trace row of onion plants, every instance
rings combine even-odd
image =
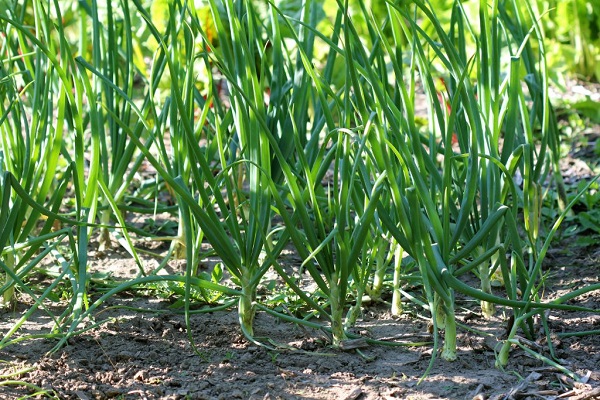
[[[564,193],[558,169],[559,149],[557,126],[549,99],[543,42],[534,10],[513,0],[464,4],[456,0],[443,21],[427,1],[384,2],[385,12],[374,13],[365,2],[336,1],[335,13],[328,15],[320,2],[307,0],[296,10],[280,9],[281,2],[210,0],[202,4],[177,0],[148,5],[124,0],[103,5],[83,2],[66,9],[63,3],[34,1],[0,12],[3,34],[1,74],[0,235],[3,304],[10,305],[15,287],[30,297],[34,305],[21,321],[49,302],[57,285],[69,281],[71,298],[64,314],[54,317],[59,348],[110,297],[124,290],[163,282],[182,297],[187,325],[197,290],[204,294],[205,311],[237,305],[240,328],[249,341],[270,346],[254,335],[254,315],[259,309],[286,320],[328,330],[334,347],[346,348],[366,295],[380,301],[385,287],[392,287],[392,314],[402,313],[404,296],[431,316],[437,348],[439,331],[444,331],[442,358],[456,359],[456,292],[479,301],[483,315],[490,318],[498,305],[510,309],[516,321],[498,357],[498,366],[505,365],[519,328],[532,338],[534,315],[544,319],[546,309],[591,310],[563,304],[597,285],[547,303],[541,297],[541,262],[570,205],[562,203],[560,218],[547,224],[541,217],[541,205],[550,190]],[[91,238],[97,238],[102,250],[118,242],[135,260],[140,270],[137,278],[115,284],[100,297],[89,298],[91,275],[87,256]],[[326,325],[274,311],[256,294],[271,268],[312,312],[328,320]],[[151,214],[168,211],[179,227],[175,236],[154,237],[128,221],[126,213]],[[168,240],[172,246],[153,270],[145,265],[135,240]],[[205,256],[217,254],[230,277],[230,283],[204,276],[198,268]],[[292,273],[278,257],[290,245],[301,258],[301,267]],[[29,288],[28,277],[40,270],[53,282],[40,294]],[[166,275],[162,269],[174,257],[187,261],[184,275]],[[481,286],[469,286],[463,278],[473,272]],[[0,341],[7,346],[20,323]],[[167,192],[175,204],[165,204],[158,195]],[[418,102],[426,104],[427,116],[416,113]],[[304,272],[315,285],[299,285]],[[40,262],[51,253],[55,267]],[[141,182],[138,177],[152,169],[151,177]],[[504,286],[493,294],[493,280]],[[145,35],[133,36],[134,25]],[[209,299],[208,292],[226,294]],[[408,279],[414,291],[406,293]]]

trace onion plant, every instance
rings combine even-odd
[[[135,132],[129,130],[128,134],[175,193],[182,211],[184,228],[188,234],[198,228],[222,260],[240,290],[238,310],[241,329],[249,339],[253,340],[254,301],[260,280],[271,264],[260,255],[267,251],[271,260],[283,247],[278,244],[271,248],[271,210],[273,183],[281,182],[283,176],[281,168],[287,167],[295,135],[287,135],[286,129],[306,129],[306,107],[308,95],[301,85],[292,92],[291,87],[307,79],[291,60],[280,32],[275,14],[271,12],[269,29],[259,18],[251,2],[209,1],[211,32],[207,32],[196,8],[191,4],[176,2],[170,6],[168,36],[162,37],[140,3],[135,3],[160,45],[159,53],[165,53],[166,67],[172,87],[169,129],[172,135],[180,138],[182,165],[189,169],[189,176],[178,170],[165,168]],[[193,82],[199,70],[209,74],[207,93],[203,96]],[[179,35],[183,38],[183,59],[170,48]],[[227,88],[227,103],[221,96],[217,80],[222,80]],[[194,259],[188,247],[188,276],[192,275]],[[199,106],[201,110],[199,120],[194,119],[194,109]],[[271,95],[266,103],[265,93]]]
[[[292,140],[297,162],[292,169],[281,159],[286,155],[280,150],[275,152],[285,177],[286,191],[272,190],[278,213],[285,223],[285,237],[289,237],[304,261],[302,266],[311,276],[320,291],[327,299],[327,307],[323,307],[297,286],[276,262],[274,266],[282,277],[298,295],[331,321],[332,345],[341,346],[347,337],[344,327],[344,316],[350,281],[356,282],[358,303],[354,310],[360,309],[360,298],[366,286],[369,275],[364,274],[360,264],[366,261],[365,250],[370,242],[366,237],[372,231],[377,200],[381,193],[385,172],[373,177],[368,174],[364,158],[371,157],[365,146],[373,125],[365,120],[361,127],[355,117],[350,85],[344,89],[344,96],[333,93],[328,85],[333,79],[333,68],[336,61],[337,44],[341,31],[343,12],[338,13],[332,34],[329,38],[320,36],[336,50],[328,56],[322,75],[318,74],[311,60],[312,38],[320,33],[315,31],[315,3],[310,2],[305,5],[303,16],[304,25],[295,30],[292,20],[271,4],[274,19],[281,18],[287,26],[297,49],[297,63],[312,80],[297,81],[299,89],[305,92],[307,87],[315,94],[317,103],[310,133],[306,133],[306,119],[301,126],[294,120]],[[329,168],[333,168],[333,182],[322,183]],[[355,317],[351,313],[347,321],[350,325]]]
[[[480,36],[475,35],[475,30],[457,2],[448,34],[429,6],[423,2],[400,6],[389,1],[387,20],[395,40],[389,41],[380,26],[365,7],[362,12],[369,18],[371,47],[367,53],[349,17],[345,21],[345,44],[344,49],[356,107],[365,116],[372,106],[376,113],[381,135],[369,142],[378,169],[386,171],[394,210],[383,204],[377,213],[401,247],[417,261],[434,326],[446,330],[442,358],[450,360],[456,358],[456,334],[454,290],[467,291],[482,301],[483,313],[489,316],[493,310],[487,299],[499,299],[490,294],[489,280],[494,268],[501,268],[511,303],[517,308],[527,303],[516,300],[517,285],[521,291],[528,289],[526,301],[539,301],[530,284],[537,279],[537,271],[527,268],[523,258],[521,240],[514,226],[522,203],[539,204],[534,182],[543,176],[545,161],[544,145],[540,154],[532,153],[534,146],[530,113],[520,86],[522,81],[518,62],[529,36],[507,40],[515,47],[509,60],[501,56],[501,46],[507,39],[498,11],[498,4],[494,3],[489,13],[487,4],[480,3]],[[416,128],[414,112],[415,76],[417,71],[430,106],[430,122],[427,132],[422,133]],[[460,275],[477,269],[483,284],[481,290],[469,289],[457,279]],[[439,68],[447,75],[446,93],[440,94],[434,82],[435,71],[428,52],[434,55]],[[405,76],[403,42],[409,46],[412,61],[409,75]],[[512,180],[518,173],[530,181],[525,184],[525,196]],[[416,21],[425,18],[434,30],[431,34],[424,31]],[[512,248],[514,270],[510,274],[505,255]],[[526,226],[535,231],[539,219],[529,219]],[[467,33],[472,38],[474,53],[468,54]],[[477,78],[477,91],[470,81],[473,72]],[[389,80],[387,65],[391,65],[394,77]]]
[[[122,129],[121,124],[132,125],[136,119],[132,106],[113,90],[113,86],[121,88],[131,99],[136,89],[135,74],[133,29],[128,2],[119,2],[116,9],[111,2],[99,6],[95,0],[91,4],[81,3],[80,12],[80,32],[79,53],[82,58],[87,58],[91,48],[89,61],[96,73],[87,87],[86,96],[90,104],[90,127],[93,132],[106,132],[99,137],[98,161],[100,168],[99,176],[107,190],[107,194],[102,196],[99,213],[99,220],[102,225],[99,244],[100,251],[111,244],[109,228],[114,206],[120,206],[143,160],[141,156],[135,157],[136,147],[128,138],[126,132]],[[128,250],[136,259],[143,275],[144,271],[130,240],[120,240]],[[144,125],[137,123],[138,130]],[[145,102],[146,109],[151,103]]]
[[[334,181],[329,187],[323,188],[321,178],[329,163],[315,163],[313,170],[305,169],[306,186],[300,187],[297,182],[290,182],[290,200],[298,221],[284,210],[284,204],[280,204],[279,210],[286,224],[286,228],[298,252],[305,260],[303,264],[319,288],[327,297],[330,310],[327,314],[331,322],[332,342],[333,346],[339,346],[347,338],[344,328],[344,313],[349,287],[349,280],[353,279],[359,287],[357,298],[359,302],[367,282],[359,272],[360,258],[369,242],[365,239],[373,227],[374,216],[385,174],[381,174],[375,182],[370,182],[370,177],[360,176],[360,172],[364,148],[364,139],[355,144],[358,133],[341,129],[329,135],[325,145],[331,140],[336,140],[330,149],[323,149],[324,161],[334,155]],[[369,137],[368,127],[366,132],[360,132],[365,137]]]
[[[411,225],[403,228],[402,242],[407,246],[406,251],[417,260],[433,319],[434,328],[440,327],[446,330],[442,358],[452,360],[456,358],[456,330],[453,287],[443,275],[459,276],[465,269],[454,270],[456,265],[466,263],[467,257],[472,256],[479,267],[483,293],[490,293],[488,260],[500,258],[503,254],[501,248],[506,244],[500,237],[503,218],[508,209],[501,204],[509,192],[503,185],[512,183],[512,175],[502,175],[510,170],[500,167],[498,145],[502,123],[498,110],[502,104],[509,104],[510,98],[500,99],[500,67],[499,40],[487,40],[487,10],[481,13],[483,39],[477,40],[479,57],[466,56],[465,30],[471,29],[460,14],[454,14],[453,25],[458,42],[447,34],[431,9],[424,3],[416,2],[416,8],[390,7],[391,23],[396,24],[406,38],[414,55],[415,67],[419,72],[430,106],[429,137],[421,138],[414,127],[414,114],[410,107],[413,97],[400,87],[404,115],[409,115],[403,122],[408,132],[405,138],[399,137],[395,148],[401,163],[404,167],[407,185],[402,200],[397,205],[410,217]],[[449,91],[440,97],[433,80],[433,72],[425,48],[432,50],[443,69],[448,73]],[[416,17],[410,17],[422,13],[434,29],[439,45],[415,23]],[[478,72],[480,88],[476,95],[470,81],[470,72],[472,68]],[[491,315],[491,305],[482,302],[483,314]],[[399,113],[392,108],[388,121],[393,121],[393,114]],[[428,143],[429,153],[424,152],[422,142]],[[457,141],[458,150],[452,146],[453,139]],[[442,158],[441,164],[437,163],[438,151]],[[512,149],[505,149],[507,155],[512,155]],[[487,9],[487,4],[481,4],[480,10]],[[407,222],[400,217],[400,227]],[[388,105],[391,101],[381,98]],[[414,96],[414,84],[411,89]]]
[[[41,260],[38,250],[44,255],[51,253],[58,260],[60,273],[50,286],[53,290],[63,278],[71,284],[71,302],[61,317],[55,320],[59,329],[78,318],[87,304],[87,290],[89,279],[87,260],[90,227],[94,226],[100,191],[108,192],[99,174],[102,127],[96,129],[97,116],[88,107],[90,102],[96,105],[87,71],[79,69],[75,63],[72,44],[68,41],[67,24],[76,17],[72,9],[64,16],[60,3],[45,4],[35,1],[30,4],[13,4],[11,8],[3,8],[0,15],[3,31],[2,52],[8,56],[2,63],[2,109],[0,123],[2,141],[0,146],[3,194],[3,217],[7,224],[2,227],[2,266],[8,277],[2,291],[8,302],[14,282],[31,296],[35,303],[31,310],[35,310],[49,294],[48,289],[39,300],[23,282]],[[62,254],[58,247],[60,240],[68,238],[68,254]],[[64,206],[73,211],[69,218],[57,214]],[[71,190],[72,203],[65,202],[66,189]],[[67,223],[69,227],[61,228],[62,223]],[[69,229],[75,229],[76,234],[72,235]]]
[[[71,307],[63,315],[67,320],[79,313],[84,305],[87,279],[86,263],[87,245],[86,227],[78,221],[79,216],[85,215],[84,201],[94,201],[83,193],[83,169],[79,170],[65,152],[66,145],[65,132],[72,128],[83,141],[83,126],[73,83],[66,71],[73,68],[68,45],[61,25],[52,24],[49,11],[36,1],[33,5],[33,14],[28,13],[28,7],[16,5],[11,9],[2,9],[0,20],[6,33],[2,53],[10,55],[2,62],[3,85],[2,114],[0,118],[2,166],[3,206],[4,221],[1,244],[3,268],[9,279],[2,289],[6,302],[11,299],[12,285],[16,282],[24,289],[23,281],[40,260],[32,264],[32,258],[45,242],[31,239],[38,234],[50,242],[50,247],[55,246],[58,235],[52,234],[53,223],[60,223],[56,215],[40,224],[39,220],[48,217],[47,210],[59,211],[67,185],[74,183],[78,213],[73,218],[79,232],[72,242],[73,258],[73,268],[68,267],[65,273],[69,276],[73,292]],[[53,12],[60,17],[60,9],[55,7]],[[27,24],[33,23],[37,29],[32,31]],[[83,163],[83,150],[79,161]]]
[[[11,188],[10,181],[16,177],[18,184],[39,203],[45,204],[56,187],[56,172],[65,168],[60,166],[61,158],[60,154],[63,141],[63,120],[56,127],[53,121],[54,112],[63,116],[68,106],[64,88],[55,94],[54,86],[58,75],[55,64],[21,31],[24,14],[16,15],[6,9],[1,17],[6,36],[2,43],[2,54],[9,54],[0,65],[0,79],[2,87],[0,91],[0,171],[3,175],[1,183],[3,192],[2,212],[5,216],[0,246],[4,267],[8,269],[3,294],[3,301],[5,305],[12,301],[13,282],[10,276],[29,261],[24,250],[15,250],[28,240],[28,236],[37,229],[40,212],[23,203]],[[61,198],[53,197],[48,206],[56,210],[60,205]],[[51,224],[42,229],[45,235],[50,232]],[[42,16],[37,21],[42,29],[45,23]],[[35,109],[37,113],[31,113],[30,109]]]

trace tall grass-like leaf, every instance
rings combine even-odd
[[[490,293],[489,282],[491,272],[500,262],[502,243],[511,243],[505,237],[508,231],[503,221],[506,209],[502,204],[509,203],[512,217],[517,215],[519,204],[510,183],[519,161],[520,145],[530,142],[520,132],[527,132],[529,120],[515,111],[519,102],[519,71],[515,68],[503,79],[501,71],[505,67],[500,51],[504,38],[496,6],[492,6],[490,16],[486,4],[480,4],[481,37],[474,37],[477,45],[475,56],[467,59],[465,36],[465,22],[458,7],[453,22],[460,33],[455,40],[449,36],[426,3],[416,2],[416,8],[394,6],[390,3],[389,20],[407,39],[431,106],[433,121],[428,137],[422,137],[415,126],[412,105],[414,98],[414,85],[406,91],[400,48],[390,46],[381,30],[373,29],[371,33],[374,46],[370,55],[358,45],[353,53],[347,41],[345,50],[354,62],[350,67],[358,73],[350,72],[357,108],[366,111],[368,106],[375,105],[380,110],[380,120],[390,125],[390,129],[381,129],[389,135],[371,145],[380,169],[403,171],[395,177],[390,173],[390,190],[396,211],[387,213],[392,219],[383,218],[384,223],[405,250],[419,262],[423,281],[432,295],[430,307],[438,324],[445,327],[446,337],[443,358],[455,359],[454,301],[452,291],[456,286],[447,280],[446,273],[453,274],[454,253],[463,249],[462,257],[473,257],[478,260],[484,293]],[[448,74],[446,92],[441,98],[448,101],[448,109],[440,104],[427,51],[432,51]],[[392,100],[384,80],[376,71],[379,54],[390,60],[394,71],[399,102]],[[415,15],[424,16],[434,29],[435,38],[424,32],[415,21]],[[477,97],[469,78],[472,70],[478,74]],[[412,222],[424,218],[424,224],[416,236]],[[347,20],[345,34],[358,37],[352,30],[352,22]],[[501,134],[505,139],[505,147],[499,147]],[[364,88],[366,83],[372,89],[373,97]],[[529,280],[528,275],[518,274],[520,280]],[[455,136],[459,150],[451,145]],[[444,156],[438,167],[437,154]],[[483,302],[486,312],[491,312],[489,305]],[[379,26],[375,20],[369,26]],[[527,162],[522,168],[531,168]],[[379,214],[384,217],[383,206]],[[512,131],[502,131],[506,126]]]
[[[128,97],[132,98],[136,85],[134,81],[135,69],[131,18],[127,2],[121,2],[116,10],[110,2],[102,6],[93,0],[89,9],[89,20],[91,24],[91,63],[102,78],[94,77],[87,96],[95,110],[91,114],[90,122],[93,130],[106,133],[99,137],[100,147],[98,160],[101,167],[100,175],[107,188],[114,203],[120,204],[131,182],[132,177],[141,163],[141,158],[134,159],[136,146],[127,139],[127,135],[120,126],[120,122],[130,125],[135,122],[135,116],[130,104],[112,90],[110,83],[122,88]],[[104,225],[109,225],[113,207],[109,206],[110,201],[105,195],[101,205],[100,222]],[[101,250],[110,244],[109,227],[101,227],[100,246]],[[142,275],[144,272],[133,247],[129,244],[125,246],[138,262]],[[82,12],[82,21],[88,21],[87,15]]]
[[[306,170],[306,186],[299,186],[297,181],[289,182],[291,187],[290,198],[294,211],[298,216],[298,223],[278,197],[279,212],[286,224],[286,229],[296,248],[305,261],[303,264],[322,292],[327,296],[330,308],[328,315],[331,322],[332,342],[334,346],[339,346],[347,338],[344,328],[343,312],[346,305],[349,279],[353,279],[365,288],[366,283],[356,272],[360,257],[367,242],[366,237],[373,225],[374,217],[385,176],[383,173],[369,191],[360,180],[355,178],[361,163],[361,153],[355,151],[364,147],[359,145],[355,148],[352,144],[354,133],[340,129],[339,133],[334,132],[328,136],[336,139],[336,144],[330,151],[335,153],[334,172],[336,176],[330,187],[326,187],[327,192],[319,196],[323,189],[321,182],[313,180],[320,165],[316,164],[314,171]],[[353,205],[357,199],[363,199],[360,204]],[[352,210],[360,210],[354,216]]]
[[[277,25],[273,26],[271,46],[278,46],[273,51],[275,63],[272,70],[264,40],[265,30],[249,2],[210,2],[212,17],[211,26],[217,31],[218,47],[213,46],[195,12],[177,3],[170,8],[170,39],[166,39],[154,32],[163,52],[168,53],[166,60],[172,86],[169,128],[177,139],[181,152],[176,154],[190,171],[188,176],[181,170],[160,167],[144,145],[140,148],[175,192],[184,216],[185,229],[200,228],[241,289],[238,311],[242,330],[250,340],[254,340],[252,327],[256,289],[269,264],[261,261],[261,251],[281,251],[267,248],[271,216],[271,183],[275,174],[272,168],[278,164],[286,166],[288,162],[281,149],[290,148],[284,143],[292,138],[284,135],[283,129],[291,115],[281,112],[290,105],[291,94],[285,91],[285,77],[290,66]],[[193,82],[197,60],[206,64],[206,71],[219,70],[220,77],[211,79],[210,93],[205,102],[201,101]],[[186,56],[183,60],[166,44],[175,39],[176,16],[192,20],[190,25],[181,25],[181,34],[184,39]],[[204,117],[194,126],[193,111],[199,101],[205,111],[212,110],[208,119]],[[224,104],[222,94],[217,88],[217,79],[222,79],[227,88],[229,105]],[[205,131],[212,131],[206,148],[198,142]],[[270,102],[265,104],[265,89],[270,84],[274,85]],[[293,92],[299,106],[304,102],[302,92]],[[208,148],[216,149],[213,159]],[[279,155],[276,160],[272,153],[276,149]],[[135,141],[139,147],[141,143],[136,134]],[[188,252],[188,264],[193,261]],[[147,14],[146,21],[152,26]]]
[[[46,235],[51,231],[53,219],[46,220],[42,225],[39,221],[41,215],[38,209],[30,207],[11,188],[5,171],[16,177],[19,184],[36,203],[57,211],[63,199],[53,191],[64,194],[64,188],[71,175],[67,172],[61,150],[64,143],[65,116],[69,108],[68,98],[71,90],[60,83],[66,80],[64,69],[66,62],[53,57],[55,42],[50,37],[49,18],[40,5],[35,3],[33,19],[37,27],[36,36],[23,25],[25,14],[14,9],[3,10],[0,17],[7,28],[2,53],[10,55],[0,65],[0,74],[3,88],[0,92],[0,170],[4,176],[1,183],[3,187],[3,212],[5,216],[0,243],[5,268],[11,269],[6,271],[7,283],[3,290],[3,301],[6,305],[12,301],[13,285],[11,274],[16,273],[22,280],[26,274],[20,270],[44,243],[39,241],[27,251],[16,250],[29,241],[30,235]],[[55,123],[55,114],[59,120]]]

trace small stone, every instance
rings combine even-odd
[[[331,359],[327,359],[326,361],[325,359],[317,362],[319,365],[317,369],[320,372],[333,371],[337,371],[341,369],[342,365],[339,361]]]
[[[165,382],[168,386],[173,387],[181,387],[181,382],[177,380],[173,379],[168,379]]]
[[[143,382],[147,380],[148,378],[148,372],[145,370],[140,370],[135,374],[133,378],[134,380]]]
[[[90,398],[83,392],[79,390],[78,389],[75,393],[78,399],[81,400],[90,400]]]
[[[106,396],[109,398],[113,398],[118,396],[122,394],[120,390],[116,388],[108,388],[105,392]]]

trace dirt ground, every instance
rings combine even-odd
[[[457,306],[459,355],[455,362],[447,362],[438,358],[426,378],[420,381],[432,357],[432,338],[427,322],[409,307],[400,319],[392,317],[382,305],[373,304],[365,307],[356,329],[358,334],[392,343],[428,342],[421,346],[393,346],[373,345],[360,350],[336,351],[329,347],[327,333],[283,322],[259,311],[255,321],[255,335],[282,346],[276,351],[248,343],[240,333],[235,309],[191,316],[191,330],[196,347],[194,351],[186,332],[184,318],[170,309],[171,302],[125,291],[107,301],[94,315],[97,322],[109,318],[109,322],[72,338],[65,347],[52,354],[46,354],[57,342],[46,339],[28,339],[0,349],[0,399],[27,398],[36,394],[25,383],[45,389],[59,399],[334,399],[357,400],[394,399],[567,399],[578,400],[600,398],[600,335],[571,336],[567,333],[600,330],[600,314],[550,311],[547,316],[555,354],[562,365],[582,379],[576,383],[559,369],[539,360],[520,348],[513,348],[508,366],[503,370],[495,368],[495,353],[509,323],[510,310],[499,308],[493,320],[483,320],[475,301],[458,298]],[[544,300],[550,300],[568,292],[599,281],[600,245],[597,235],[591,238],[582,236],[563,240],[552,247],[543,266],[548,278],[543,290]],[[112,273],[115,278],[126,277],[138,271],[126,254],[116,251],[106,257],[90,253],[91,268]],[[47,314],[36,311],[14,337],[48,333],[54,324]],[[0,312],[0,338],[31,307],[22,295],[15,310]],[[565,177],[587,178],[591,175],[578,159],[565,158]],[[541,329],[535,341],[521,341],[525,346],[550,358],[548,343]],[[600,306],[600,290],[576,298],[572,303],[598,310]],[[600,133],[598,129],[586,146],[591,149]]]

